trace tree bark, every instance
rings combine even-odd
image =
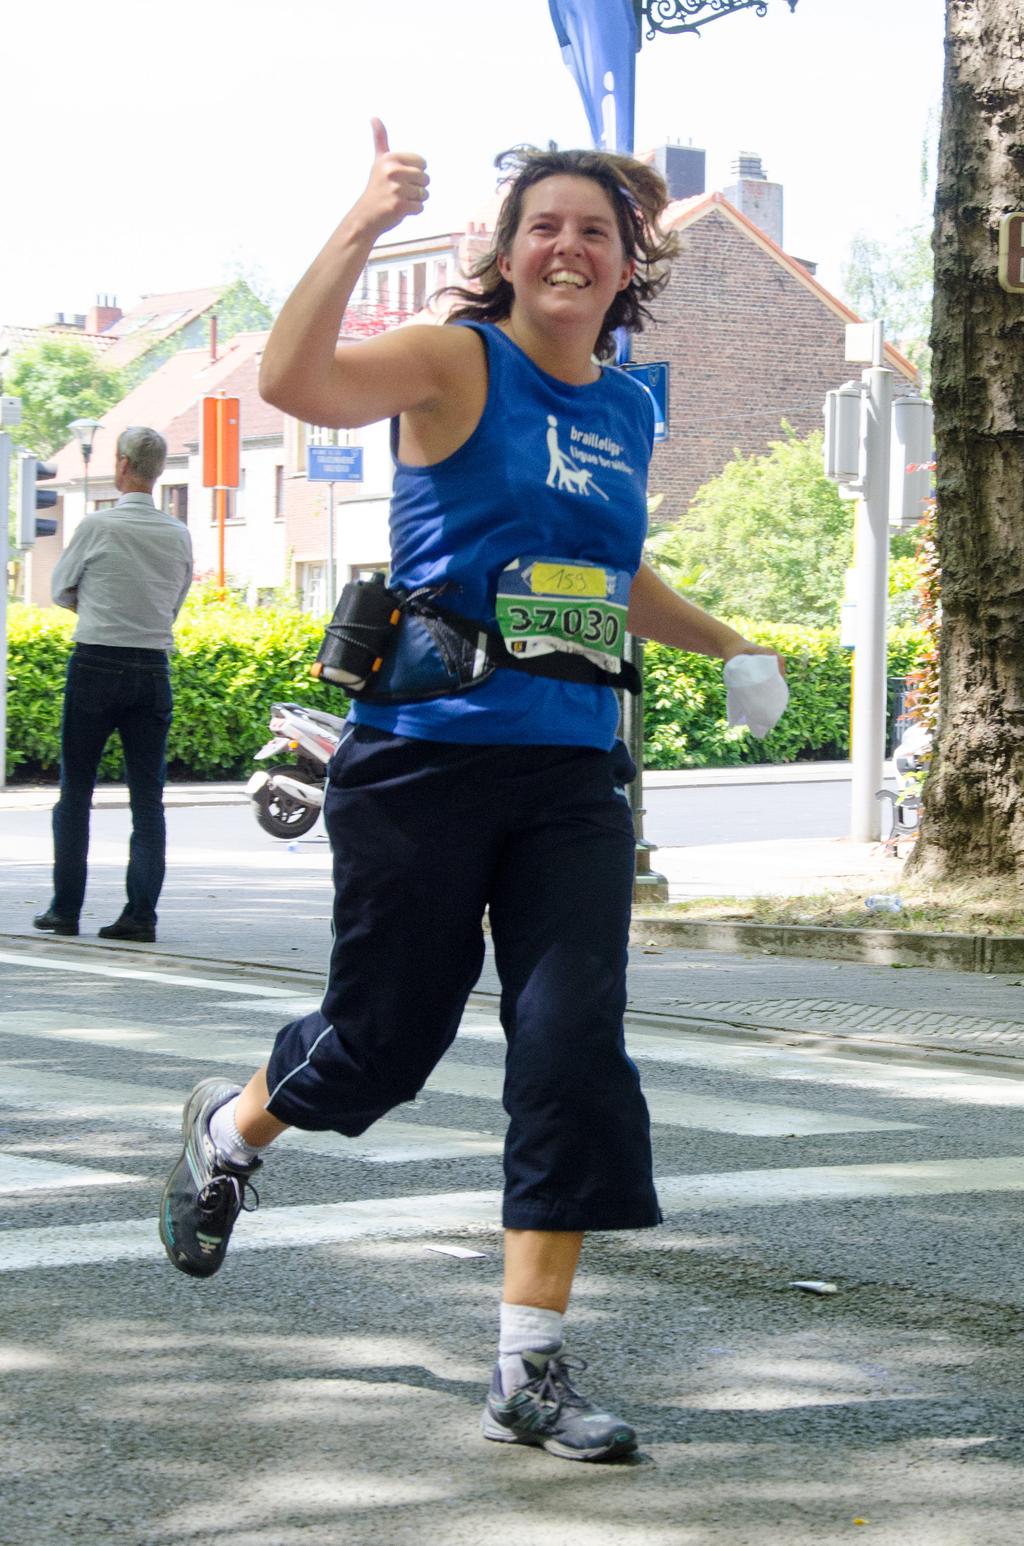
[[[942,611],[938,737],[914,869],[953,879],[1005,875],[1024,869],[1024,294],[1003,291],[997,277],[999,222],[1004,213],[1024,209],[1024,19],[1019,0],[947,0],[946,64],[934,231],[935,299],[932,333]]]

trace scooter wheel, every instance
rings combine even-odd
[[[258,825],[270,835],[282,839],[292,839],[303,835],[312,829],[320,814],[320,807],[302,802],[266,784],[254,794],[252,801],[254,814]],[[270,775],[283,774],[289,777],[301,779],[301,771],[293,765],[281,765],[268,770]]]

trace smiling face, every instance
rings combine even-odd
[[[531,185],[525,193],[521,217],[509,250],[498,257],[499,271],[515,291],[514,311],[537,326],[577,326],[597,337],[606,313],[617,294],[628,286],[636,265],[626,255],[615,211],[605,190],[589,177],[557,174]]]

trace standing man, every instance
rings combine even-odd
[[[48,909],[33,919],[35,928],[61,935],[77,935],[86,885],[90,813],[98,766],[111,733],[121,733],[132,816],[126,904],[119,918],[98,931],[101,938],[147,943],[156,939],[156,906],[165,874],[165,825],[162,796],[172,704],[168,662],[173,624],[192,582],[192,547],[186,525],[156,507],[151,492],[165,465],[167,449],[164,437],[149,427],[132,427],[121,432],[116,446],[115,485],[121,497],[115,506],[86,516],[58,561],[52,576],[53,601],[79,614],[65,688],[61,749],[61,793],[53,812],[54,894]]]

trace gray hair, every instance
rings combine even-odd
[[[118,458],[125,457],[133,474],[142,481],[155,483],[163,470],[167,455],[167,444],[163,436],[150,427],[129,427],[121,432],[117,441],[116,453]]]

